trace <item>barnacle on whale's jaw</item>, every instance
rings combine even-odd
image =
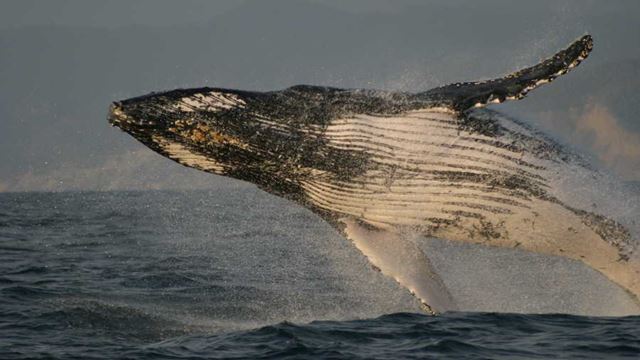
[[[108,122],[113,126],[119,127],[124,131],[131,120],[125,113],[120,102],[113,102],[109,107],[107,118]]]
[[[149,117],[136,117],[129,113],[122,102],[113,102],[109,107],[107,118],[108,122],[113,126],[117,127],[133,136],[135,139],[142,140],[148,138],[155,133],[164,130],[164,126],[153,119]]]

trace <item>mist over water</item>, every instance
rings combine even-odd
[[[169,315],[174,320],[185,317],[194,319],[189,325],[207,324],[207,312],[215,330],[217,321],[241,327],[284,321],[310,321],[318,318],[339,319],[349,316],[366,317],[415,308],[415,300],[370,267],[351,245],[308,212],[246,186],[225,188],[218,192],[143,192],[43,194],[33,193],[3,195],[3,245],[8,251],[4,271],[9,275],[34,273],[34,282],[39,285],[50,276],[56,279],[55,288],[69,295],[51,301],[76,304],[84,301],[137,308],[138,305],[157,315]],[[174,302],[186,301],[184,307]],[[154,297],[160,302],[147,302]],[[38,262],[44,267],[33,267]]]
[[[164,191],[85,193],[20,193],[0,195],[0,353],[3,358],[23,358],[35,356],[72,357],[237,357],[278,358],[282,356],[393,357],[456,354],[477,355],[522,352],[530,357],[550,355],[556,351],[586,355],[607,351],[624,355],[638,351],[638,318],[584,318],[567,316],[454,313],[434,318],[424,316],[417,300],[390,278],[378,273],[352,245],[308,211],[241,183],[214,191],[168,192]],[[566,312],[589,315],[621,315],[630,313],[624,292],[595,272],[578,263],[513,251],[451,244],[434,239],[425,239],[424,245],[462,310],[541,313]],[[511,339],[520,339],[520,346],[513,348]],[[591,344],[587,349],[577,345],[585,340]],[[577,328],[590,330],[577,336]],[[529,338],[531,333],[539,334],[536,341]]]

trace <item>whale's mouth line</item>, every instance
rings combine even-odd
[[[212,157],[197,152],[188,147],[185,143],[171,140],[161,136],[156,135],[152,135],[151,140],[155,143],[154,150],[181,164],[182,165],[200,170],[219,174],[223,174],[230,169],[229,167],[219,162]]]

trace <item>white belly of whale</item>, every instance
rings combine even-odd
[[[541,167],[539,162],[523,165],[526,160],[523,154],[492,145],[498,140],[489,136],[460,131],[453,113],[437,111],[421,110],[394,117],[360,116],[336,120],[329,125],[324,134],[329,140],[329,145],[340,149],[366,152],[377,167],[356,178],[344,182],[320,175],[303,182],[307,194],[317,206],[333,211],[359,217],[377,225],[396,225],[425,226],[441,220],[454,221],[462,212],[479,216],[490,216],[496,213],[509,213],[528,206],[522,199],[488,185],[462,179],[470,174],[481,176],[499,176],[509,172],[531,177],[534,181],[539,182],[540,174],[533,174],[531,166]],[[460,174],[461,178],[455,181],[447,181],[443,174],[451,177]]]

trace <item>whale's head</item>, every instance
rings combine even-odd
[[[200,88],[156,93],[111,103],[107,120],[114,126],[118,127],[155,151],[183,165],[213,173],[252,182],[272,193],[290,196],[297,193],[299,181],[304,178],[330,173],[336,176],[349,176],[361,169],[366,160],[359,152],[338,150],[327,146],[322,124],[313,116],[314,121],[307,121],[299,115],[305,111],[291,113],[290,104],[282,104],[282,112],[278,108],[278,102],[271,94],[207,88]]]

